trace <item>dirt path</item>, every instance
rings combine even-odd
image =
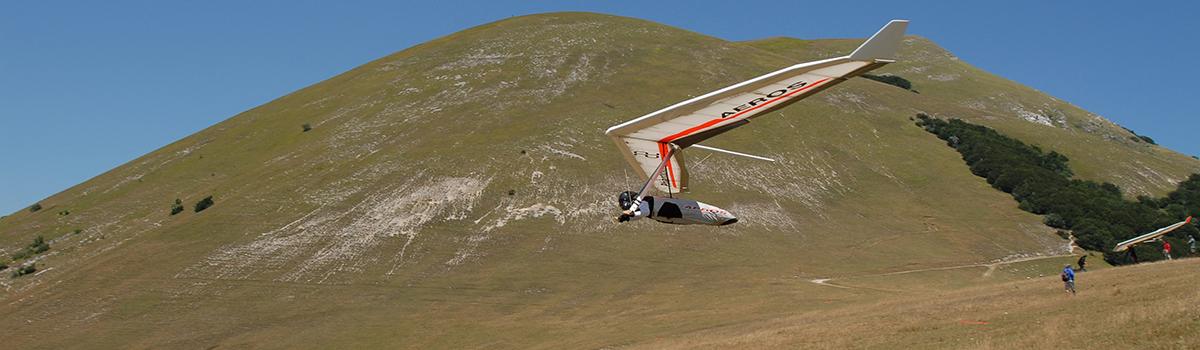
[[[982,263],[930,268],[917,269],[875,274],[844,276],[838,278],[874,277],[883,276],[891,276],[923,272],[953,270],[967,268],[985,267],[988,269],[983,273],[982,277],[990,277],[997,268],[1002,265],[1038,260],[1059,258],[1073,256],[1073,254],[1062,254],[1064,255],[1037,256],[998,261],[990,263]],[[869,288],[849,286],[831,283],[834,278],[821,278],[809,280],[812,283],[831,287],[847,289],[855,288],[866,289],[876,289],[874,288]]]
[[[851,287],[834,284],[828,283],[831,279],[828,278],[824,279],[814,279],[809,281],[816,284],[823,285],[838,288],[847,289],[851,288]]]

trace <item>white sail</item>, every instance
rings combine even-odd
[[[673,145],[677,148],[653,183],[662,192],[678,193],[687,189],[687,173],[681,151],[694,144],[748,123],[750,119],[800,100],[855,76],[893,62],[896,50],[903,37],[908,21],[894,19],[849,55],[795,65],[690,99],[612,127],[605,131],[615,142],[628,162],[643,179],[648,179],[658,169]]]

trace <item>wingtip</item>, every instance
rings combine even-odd
[[[849,57],[854,60],[862,60],[866,61],[877,60],[893,60],[899,45],[906,31],[909,20],[901,19],[895,19],[890,21],[853,52]]]

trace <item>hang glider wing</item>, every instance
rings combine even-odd
[[[1115,252],[1125,251],[1134,245],[1155,239],[1167,234],[1191,222],[1192,217],[1188,216],[1186,220],[1167,226],[1146,234],[1122,242],[1116,245],[1113,250]]]
[[[748,123],[750,119],[798,101],[850,78],[892,62],[907,25],[907,20],[892,20],[851,54],[846,56],[799,64],[776,71],[694,98],[676,104],[610,128],[606,132],[615,142],[627,161],[644,180],[657,169],[672,145],[678,148],[654,182],[655,187],[666,193],[681,192],[687,188],[687,175],[681,150],[702,141]]]

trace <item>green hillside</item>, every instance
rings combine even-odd
[[[937,117],[955,117],[992,127],[1006,134],[1066,155],[1071,159],[1073,169],[1082,178],[1114,183],[1124,189],[1131,196],[1143,195],[1160,196],[1175,188],[1175,184],[1197,169],[1199,163],[1188,156],[1131,138],[1136,135],[1104,118],[1061,100],[974,67],[927,40],[919,37],[909,37],[900,53],[899,61],[871,73],[899,76],[911,81],[922,97],[913,99],[931,104],[914,104],[913,108]],[[744,43],[750,46],[801,59],[814,59],[852,50],[862,40],[803,40],[787,38],[774,38]]]
[[[636,19],[585,13],[557,13],[512,18],[470,29],[392,54],[245,112],[41,201],[42,211],[19,211],[0,220],[0,252],[5,258],[43,234],[51,249],[32,258],[39,271],[33,275],[0,279],[0,327],[11,331],[5,343],[18,348],[195,348],[522,347],[569,348],[619,346],[741,322],[776,318],[802,311],[831,310],[879,299],[880,293],[815,285],[812,279],[986,263],[1066,252],[1066,244],[1034,215],[1018,210],[1013,200],[970,173],[958,154],[909,120],[917,112],[968,119],[1068,156],[1078,176],[1117,183],[1130,194],[1163,194],[1200,167],[1200,162],[1160,147],[1134,142],[1113,123],[1039,92],[968,66],[923,38],[906,39],[900,62],[880,70],[912,81],[917,93],[867,79],[854,79],[713,140],[712,145],[780,159],[772,164],[688,150],[693,198],[732,210],[742,221],[722,228],[663,225],[647,221],[615,226],[615,194],[638,185],[602,130],[666,105],[802,61],[846,54],[860,41],[775,39],[737,43]],[[193,204],[212,194],[215,205],[194,213]],[[177,197],[187,210],[169,215]]]

